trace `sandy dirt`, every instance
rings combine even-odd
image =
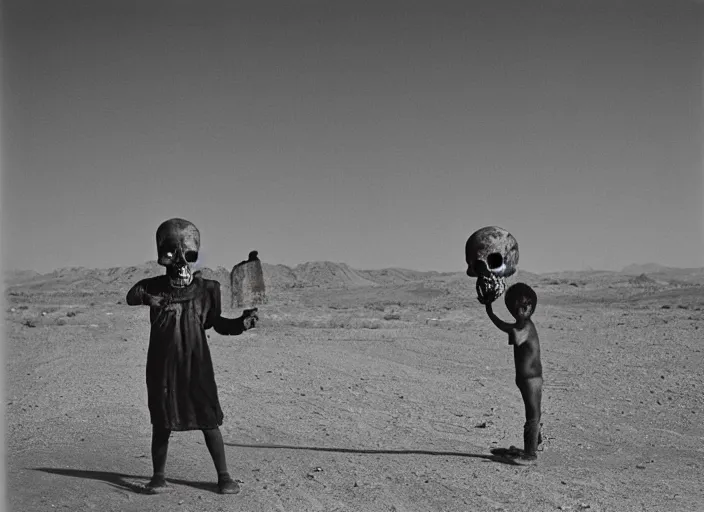
[[[543,403],[544,447],[536,463],[524,465],[492,456],[490,449],[522,444],[523,406],[515,384],[512,351],[505,336],[492,326],[475,299],[472,279],[345,289],[285,289],[260,308],[262,326],[238,337],[225,337],[209,331],[225,424],[222,428],[231,475],[242,482],[239,495],[220,496],[215,489],[215,472],[200,431],[173,434],[166,469],[171,492],[152,496],[142,490],[151,475],[149,415],[146,404],[145,366],[149,324],[147,307],[126,307],[119,287],[80,293],[59,279],[34,286],[16,281],[8,290],[6,320],[8,494],[12,510],[21,511],[403,511],[704,511],[704,371],[702,316],[704,287],[621,288],[582,276],[582,282],[539,278],[539,307],[534,319],[540,334],[545,382]],[[506,320],[510,319],[502,303],[494,309]]]

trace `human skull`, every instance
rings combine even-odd
[[[506,287],[504,279],[516,273],[519,256],[517,240],[505,229],[495,226],[489,226],[481,229],[473,233],[467,241],[465,248],[466,261],[468,266],[467,271],[468,276],[477,278],[477,290],[479,301],[484,304],[492,302],[502,295]]]
[[[162,223],[157,229],[156,238],[158,257],[158,264],[164,266],[173,286],[182,287],[190,284],[193,277],[193,266],[197,260],[200,247],[200,234],[195,225],[185,219],[173,218]]]

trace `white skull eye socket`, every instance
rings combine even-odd
[[[198,258],[198,251],[189,250],[184,253],[176,249],[163,251],[161,259],[165,264],[170,264],[177,263],[181,264],[185,262],[191,264],[195,263]]]

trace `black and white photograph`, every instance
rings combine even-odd
[[[1,0],[0,255],[3,276],[4,464],[0,509],[13,511],[191,512],[703,512],[704,504],[704,0]]]

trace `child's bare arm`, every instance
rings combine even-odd
[[[503,321],[496,316],[492,308],[491,303],[486,303],[486,311],[489,317],[496,327],[502,331],[506,333],[510,333],[513,325]]]

